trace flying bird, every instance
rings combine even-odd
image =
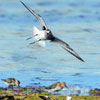
[[[35,36],[38,36],[38,39],[35,41],[29,44],[33,44],[36,43],[40,41],[44,41],[42,40],[46,41],[44,40],[49,40],[50,42],[60,44],[61,47],[68,52],[74,56],[81,61],[84,62],[84,60],[70,47],[69,44],[68,44],[62,40],[53,35],[51,31],[47,26],[43,18],[37,13],[33,10],[27,6],[21,1],[20,1],[24,6],[31,14],[35,16],[41,26],[42,30],[41,31],[39,30],[40,33],[39,34],[35,34]],[[26,40],[33,38],[31,37]]]

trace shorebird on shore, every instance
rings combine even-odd
[[[52,92],[56,92],[60,91],[65,88],[67,89],[68,88],[65,82],[57,82],[47,87],[43,88],[44,91]]]
[[[72,97],[70,96],[66,96],[66,100],[72,100]]]
[[[49,96],[47,95],[43,96],[38,96],[43,100],[51,100]]]
[[[61,47],[74,56],[83,62],[85,61],[69,46],[69,44],[68,44],[62,40],[54,36],[51,31],[47,26],[45,22],[41,16],[33,10],[27,6],[21,1],[20,1],[29,12],[36,17],[39,22],[40,26],[41,24],[42,30],[41,31],[39,30],[37,31],[39,32],[35,31],[40,34],[36,34],[34,35],[38,37],[38,39],[37,40],[31,43],[32,44],[36,43],[40,41],[43,41],[48,40],[52,42],[52,43],[56,43],[60,45],[61,45]],[[31,37],[27,39],[33,38]]]
[[[16,78],[9,78],[7,79],[1,79],[7,86],[8,84],[8,88],[14,88],[14,86],[20,87],[20,81],[15,79]]]

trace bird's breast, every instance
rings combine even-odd
[[[41,32],[39,35],[39,38],[42,40],[46,40],[47,36],[46,32],[42,31]]]

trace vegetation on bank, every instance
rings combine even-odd
[[[53,95],[47,92],[41,92],[38,90],[34,88],[34,89],[29,88],[31,89],[25,88],[14,89],[0,88],[0,100],[43,100],[38,96],[42,96],[49,95],[50,99],[53,100],[66,100],[66,96],[57,95]],[[72,98],[72,100],[100,100],[100,89],[95,89],[90,91],[90,96],[71,96]]]
[[[0,96],[0,100],[43,100],[38,96],[2,96],[1,98]],[[72,96],[72,100],[100,100],[100,96]],[[53,100],[66,100],[66,97],[64,96],[58,96],[50,95],[50,99]]]

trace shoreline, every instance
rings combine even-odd
[[[16,88],[10,89],[12,88],[6,88],[0,87],[0,96],[29,96],[27,95],[33,96],[37,94],[40,95],[53,95],[57,96],[55,95],[62,96],[83,96],[81,95],[80,95],[80,91],[78,91],[78,94],[74,94],[72,90],[72,93],[68,95],[69,94],[66,95],[62,94],[59,92],[55,93],[57,92],[54,92],[50,93],[42,90],[41,87],[36,87],[32,88],[31,86],[31,88],[25,87]],[[88,96],[100,96],[100,89],[95,88],[97,89],[92,89],[89,91],[89,95],[85,95]]]

